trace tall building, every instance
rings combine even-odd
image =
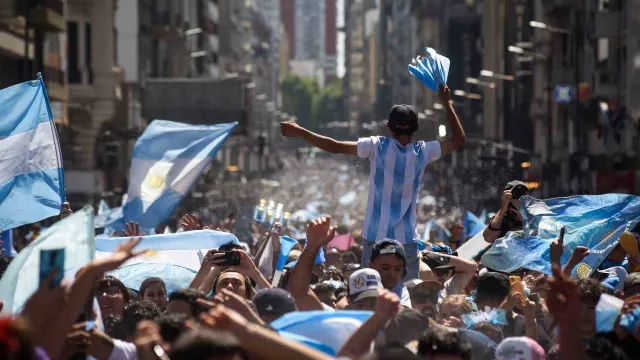
[[[289,59],[293,60],[296,56],[296,0],[280,0],[280,18],[287,36],[289,48]]]
[[[324,70],[327,81],[337,78],[337,4],[337,0],[325,0],[325,17],[324,15],[325,23],[324,28],[325,32],[324,39],[325,42],[324,47]]]
[[[295,38],[296,45],[295,58],[298,60],[312,60],[322,62],[324,57],[325,41],[325,23],[324,19],[325,15],[325,2],[316,0],[295,0],[295,21],[296,25]]]

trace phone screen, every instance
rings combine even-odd
[[[64,276],[65,249],[51,249],[49,250],[41,250],[40,257],[40,284],[49,276],[49,274],[54,271],[58,271],[51,283],[51,289],[59,286]]]

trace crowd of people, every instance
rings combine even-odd
[[[282,123],[282,135],[299,137],[327,152],[358,156],[370,161],[369,188],[364,180],[355,181],[349,176],[326,187],[314,187],[314,177],[302,179],[310,188],[293,188],[302,196],[320,194],[314,201],[324,201],[323,216],[306,220],[304,229],[277,224],[253,230],[259,235],[247,242],[232,242],[206,252],[189,287],[168,293],[165,279],[150,273],[137,289],[108,274],[146,251],[138,248],[143,236],[134,222],[117,235],[128,237],[111,255],[91,261],[76,273],[74,280],[53,286],[57,271],[50,272],[19,313],[0,318],[0,358],[13,360],[94,358],[99,360],[232,359],[336,359],[521,360],[561,359],[566,360],[640,359],[640,271],[640,258],[615,249],[594,277],[577,279],[571,278],[572,271],[590,252],[585,248],[572,249],[569,261],[563,262],[563,234],[550,245],[552,275],[520,268],[508,274],[485,267],[477,258],[465,258],[432,238],[419,250],[417,222],[435,212],[438,204],[419,207],[419,188],[426,165],[465,144],[464,132],[450,102],[447,86],[439,90],[453,133],[451,138],[430,142],[412,141],[418,125],[417,112],[407,104],[393,107],[387,123],[392,137],[373,137],[345,143],[315,134],[291,122]],[[525,184],[511,181],[504,189],[501,206],[483,233],[488,244],[523,226],[518,199],[528,194]],[[328,248],[336,236],[344,233],[326,213],[341,206],[358,208],[361,213],[355,225],[363,230],[347,248]],[[235,219],[231,216],[216,224],[207,224],[198,215],[186,214],[179,221],[177,232],[212,230],[235,232]],[[261,263],[267,250],[279,255],[282,236],[304,232],[304,238],[287,254],[284,271]],[[610,295],[625,302],[612,330],[602,330],[597,307],[602,298]],[[614,267],[625,267],[625,276],[605,276]],[[64,204],[61,218],[71,215],[70,205]],[[451,245],[461,236],[459,228],[453,233]],[[344,195],[355,190],[356,197]],[[4,257],[5,266],[12,259]]]

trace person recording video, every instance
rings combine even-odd
[[[520,198],[525,195],[529,195],[530,191],[526,184],[520,181],[512,181],[507,183],[502,194],[501,203],[501,208],[491,220],[483,233],[484,240],[489,243],[494,243],[496,240],[505,236],[507,232],[521,230],[523,227],[523,219],[520,213]]]

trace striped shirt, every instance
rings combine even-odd
[[[441,154],[441,150],[439,141],[410,143],[403,147],[396,139],[377,136],[358,139],[357,150],[359,157],[369,159],[371,165],[370,170],[370,181],[365,221],[363,226],[362,237],[371,242],[377,242],[387,238],[394,239],[402,243],[410,243],[417,242],[418,236],[416,228],[416,203],[419,192],[419,188],[426,165],[439,159]]]

